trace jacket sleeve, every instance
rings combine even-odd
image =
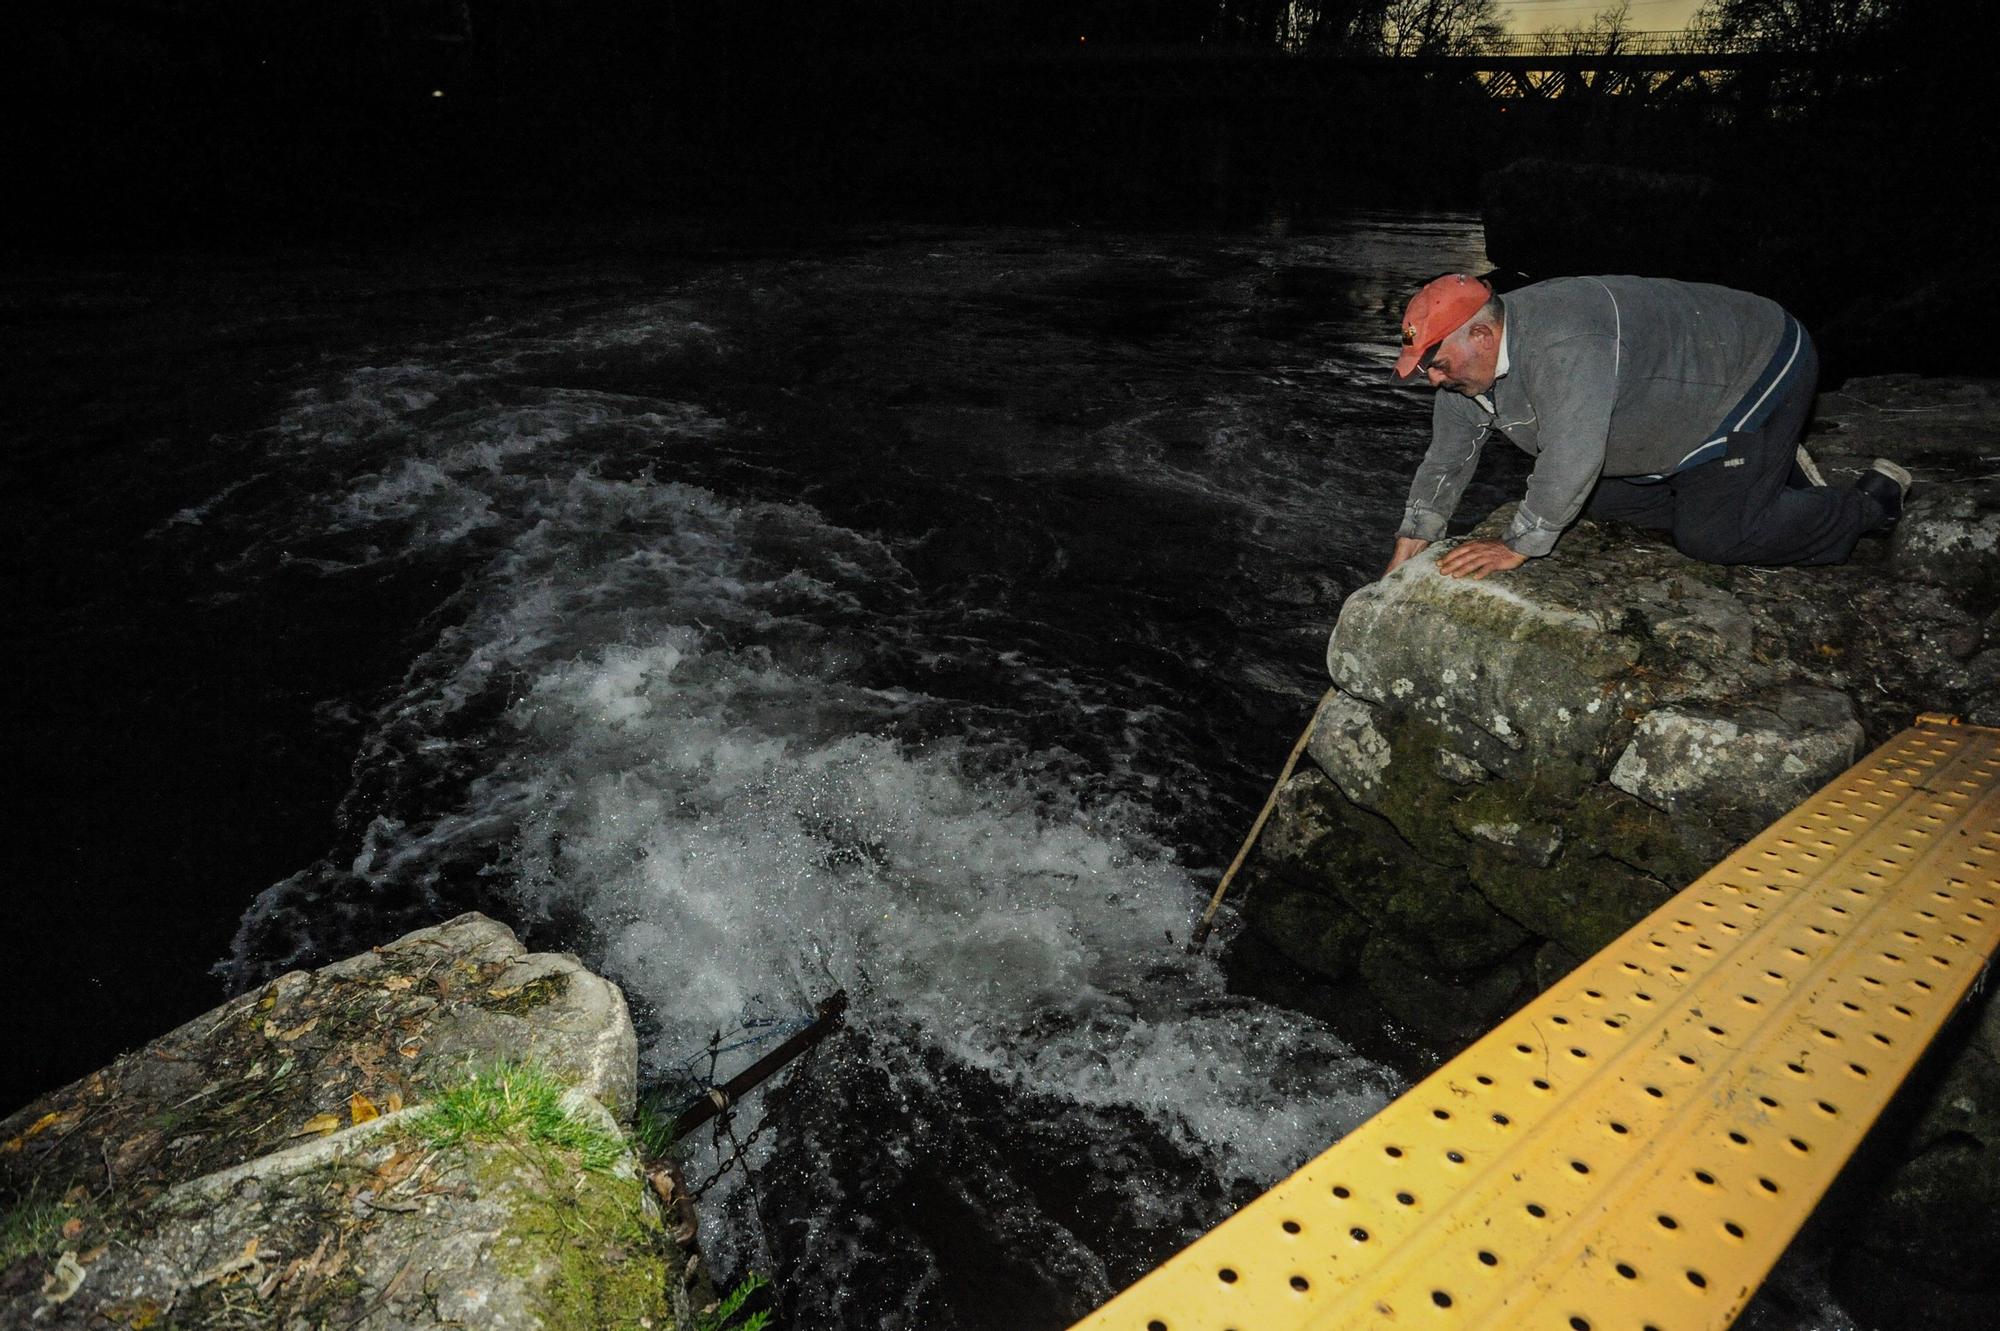
[[[1435,394],[1431,444],[1413,480],[1398,536],[1430,541],[1440,539],[1475,470],[1493,418],[1477,403],[1454,392],[1440,391]]]
[[[1542,449],[1530,477],[1527,491],[1503,540],[1513,550],[1528,557],[1549,554],[1561,533],[1577,518],[1603,470],[1616,385],[1618,351],[1614,335],[1592,333],[1568,338],[1543,352],[1530,372],[1529,397],[1536,405]]]

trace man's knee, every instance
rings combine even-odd
[[[1752,543],[1742,533],[1712,525],[1679,524],[1673,533],[1674,544],[1684,554],[1699,561],[1716,564],[1754,562]]]
[[[1699,560],[1704,564],[1744,564],[1746,557],[1740,554],[1745,543],[1710,532],[1675,532],[1674,547],[1691,560]]]

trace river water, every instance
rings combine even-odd
[[[851,995],[849,1028],[778,1094],[686,1149],[689,1177],[706,1180],[703,1244],[720,1272],[769,1272],[791,1327],[1062,1327],[1382,1105],[1396,1081],[1311,1018],[1232,992],[1219,965],[1177,947],[1321,686],[1321,647],[1343,594],[1379,570],[1425,430],[1425,400],[1388,380],[1396,315],[1408,291],[1436,272],[1485,266],[1474,218],[1356,214],[1307,235],[909,229],[789,240],[548,238],[478,252],[348,264],[322,281],[216,276],[223,313],[180,330],[180,350],[218,379],[240,364],[255,389],[197,394],[128,465],[118,522],[141,518],[137,576],[107,621],[184,619],[254,636],[293,705],[248,704],[211,744],[217,764],[257,784],[246,746],[331,777],[296,798],[314,846],[246,903],[218,971],[232,990],[475,906],[508,918],[538,946],[573,949],[625,986],[641,1024],[645,1076],[666,1091],[743,1067],[836,988]],[[165,667],[216,684],[186,651]]]

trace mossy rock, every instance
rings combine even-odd
[[[1329,856],[1346,837],[1353,810],[1336,785],[1323,773],[1307,768],[1296,773],[1281,789],[1271,817],[1246,867],[1262,873],[1311,880],[1319,878]]]
[[[1660,881],[1676,890],[1691,882],[1734,849],[1736,842],[1727,833],[1695,815],[1673,817],[1607,785],[1586,790],[1564,813],[1563,824],[1572,844]]]
[[[1380,1005],[1393,1018],[1426,1039],[1454,1045],[1470,1041],[1532,996],[1532,951],[1525,949],[1484,970],[1455,974],[1437,966],[1421,953],[1387,933],[1371,934],[1361,953],[1358,971]]]
[[[1534,952],[1532,967],[1533,984],[1537,992],[1544,991],[1575,970],[1585,960],[1554,941],[1544,941]]]
[[[1592,956],[1673,895],[1662,882],[1616,861],[1576,852],[1566,852],[1547,868],[1536,867],[1490,849],[1474,846],[1467,857],[1472,877],[1480,892],[1497,908],[1536,935],[1557,942],[1575,956]]]
[[[1343,979],[1353,971],[1368,931],[1366,925],[1343,903],[1327,895],[1275,883],[1248,898],[1245,912],[1248,926],[1292,963],[1308,972],[1333,980]]]
[[[1442,733],[1450,749],[1515,778],[1542,764],[1610,753],[1622,746],[1628,716],[1647,694],[1638,666],[1644,643],[1626,631],[1627,607],[1616,583],[1604,578],[1585,560],[1537,560],[1499,580],[1450,579],[1435,572],[1439,546],[1349,596],[1328,645],[1328,672],[1342,690],[1392,713],[1398,728],[1414,719]],[[1594,528],[1566,537],[1565,550],[1602,541]],[[1483,535],[1505,520],[1504,509],[1480,527]],[[1386,730],[1401,760],[1404,736]]]
[[[0,1122],[0,1326],[354,1327],[377,1331],[456,1324],[498,1328],[671,1328],[670,1297],[700,1275],[665,1239],[615,1112],[630,1112],[637,1045],[621,994],[568,957],[524,953],[512,933],[492,920],[469,915],[310,974],[293,974],[240,997]],[[506,1061],[533,1072],[542,1125],[517,1128],[505,1114],[448,1141],[427,1134],[470,1083],[467,1067]]]
[[[1511,956],[1531,937],[1525,929],[1501,913],[1464,878],[1440,873],[1408,874],[1397,883],[1383,914],[1384,925],[1407,949],[1449,972],[1462,972],[1488,966]]]
[[[1351,804],[1324,774],[1310,770],[1296,775],[1283,790],[1268,833],[1259,843],[1245,868],[1246,885],[1258,885],[1245,897],[1252,900],[1265,883],[1286,884],[1290,889],[1333,897],[1366,922],[1383,915],[1400,879],[1408,875],[1445,872],[1423,860],[1384,818]]]

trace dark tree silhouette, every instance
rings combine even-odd
[[[1504,20],[1497,0],[1389,0],[1382,19],[1381,40],[1384,53],[1395,56],[1463,54],[1504,35]]]
[[[1690,29],[1718,45],[1745,46],[1760,50],[1831,53],[1853,50],[1898,28],[1910,19],[1916,6],[1909,0],[1706,0],[1690,24]]]

